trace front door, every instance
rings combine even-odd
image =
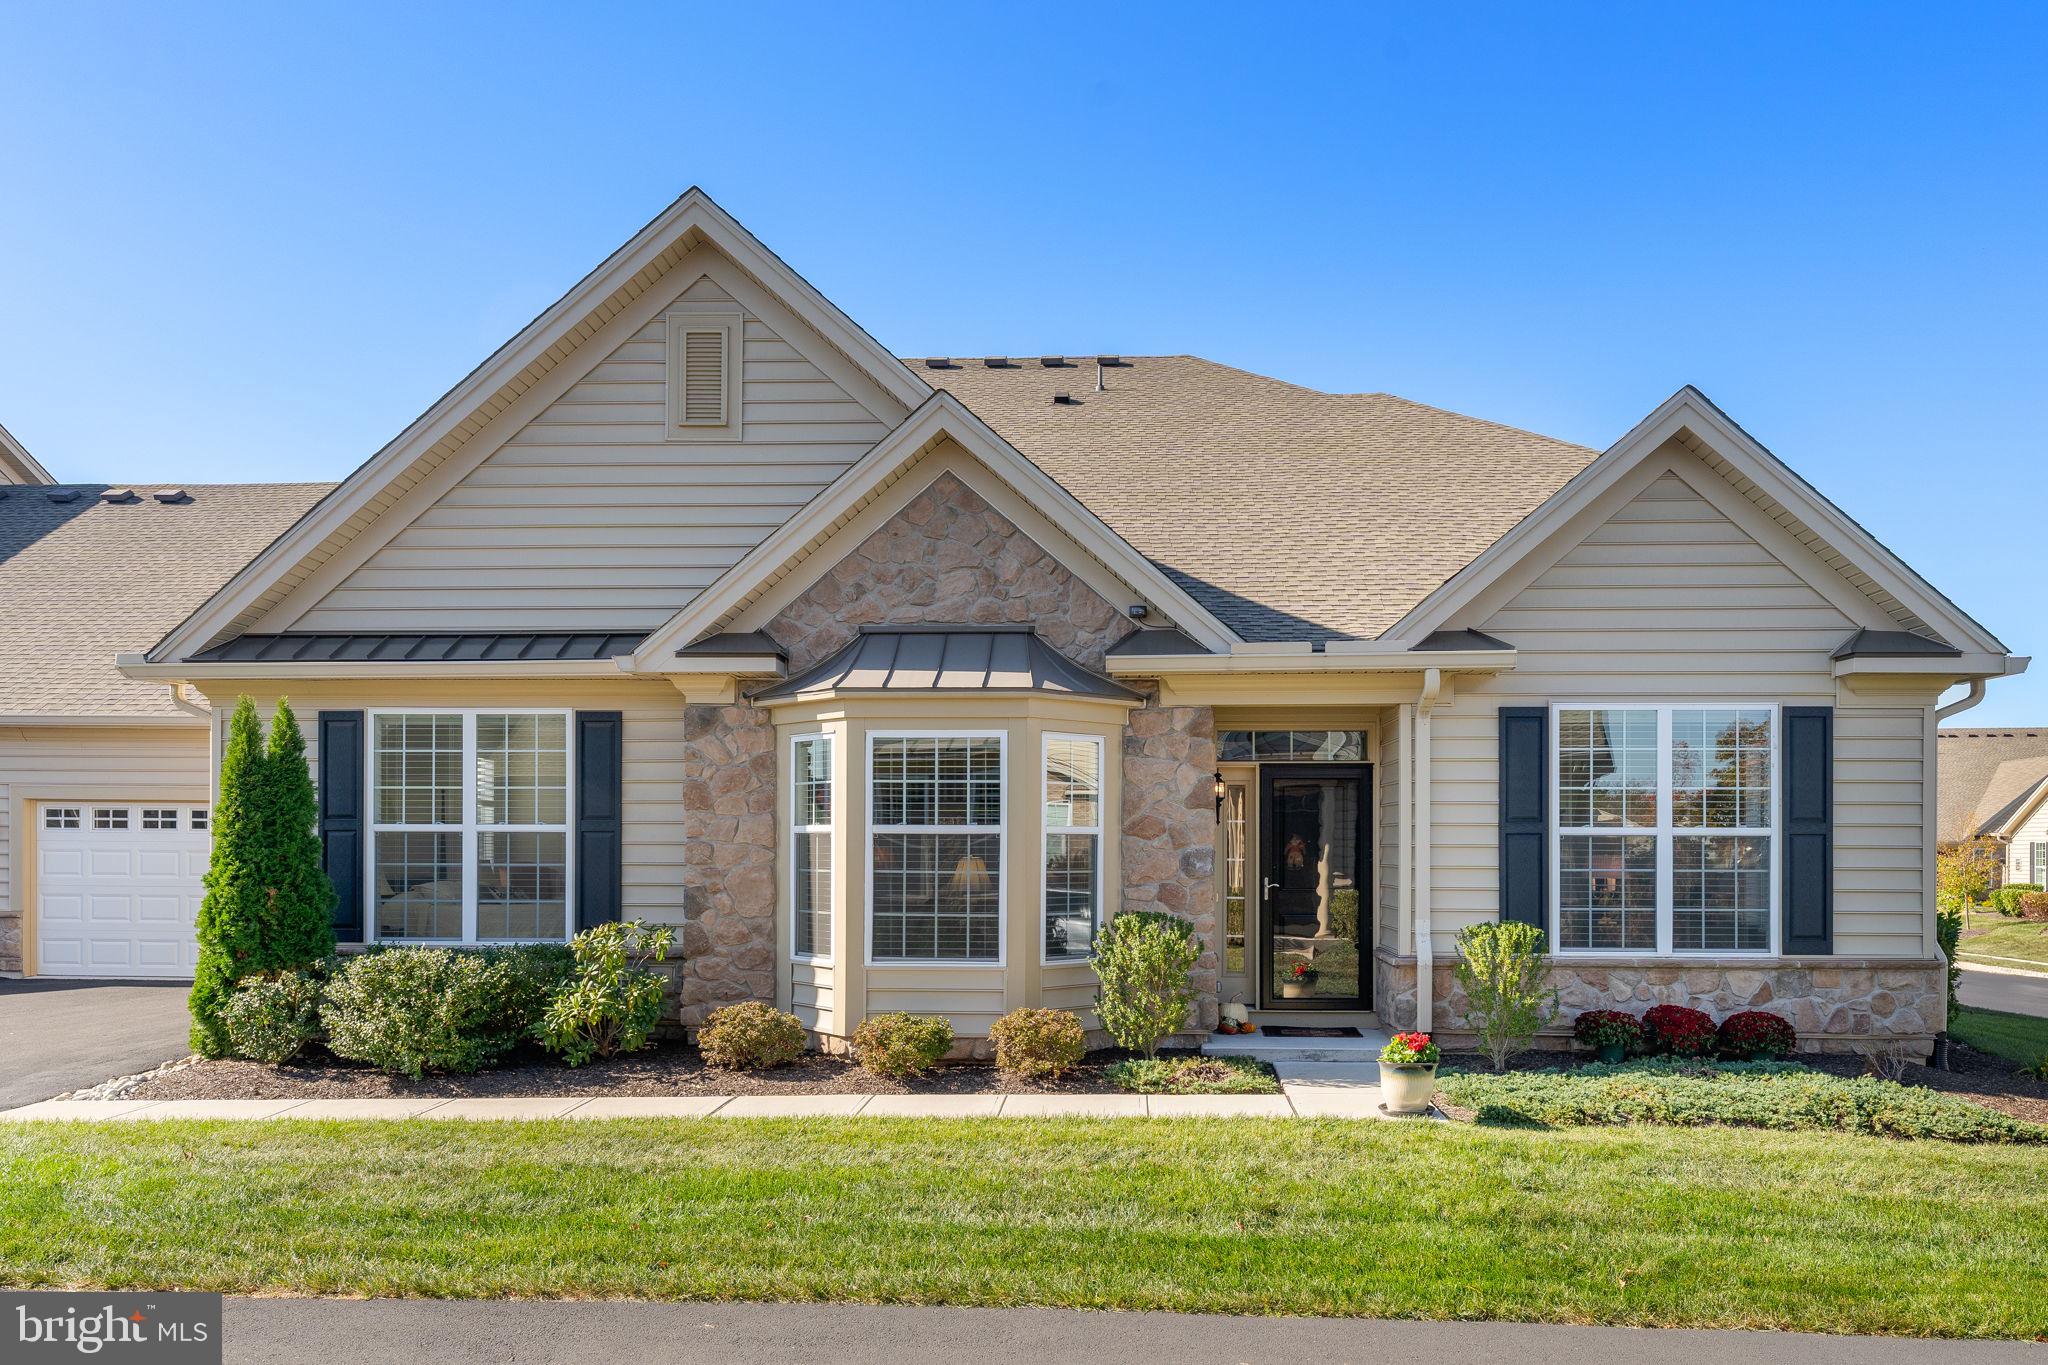
[[[1262,842],[1260,941],[1261,996],[1265,1008],[1364,1009],[1371,1003],[1364,934],[1372,918],[1366,896],[1372,864],[1368,819],[1371,769],[1366,765],[1320,764],[1310,765],[1265,765],[1260,768]]]

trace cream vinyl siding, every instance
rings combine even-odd
[[[2028,817],[2012,837],[2006,849],[2007,865],[2003,880],[2006,884],[2030,882],[2030,845],[2039,842],[2048,842],[2048,801],[2043,801]]]
[[[1835,707],[1835,955],[1924,957],[1925,707],[1910,701],[1860,699],[1837,689],[1829,653],[1858,625],[1727,516],[1676,472],[1665,472],[1474,628],[1508,639],[1520,652],[1515,670],[1489,679],[1461,679],[1453,701],[1436,712],[1434,733],[1433,928],[1440,939],[1498,914],[1497,714],[1499,706],[1586,702],[1748,701]],[[1702,466],[1690,473],[1703,482],[1717,477]]]
[[[16,941],[26,944],[33,936],[22,911],[33,903],[26,855],[34,833],[24,830],[30,802],[76,798],[140,803],[151,800],[210,803],[208,736],[204,723],[187,726],[86,727],[0,726],[0,946],[0,971],[15,972],[25,968]]]
[[[418,680],[293,681],[286,687],[273,680],[220,683],[209,694],[216,704],[216,744],[238,694],[253,696],[266,727],[280,691],[287,694],[299,722],[318,783],[318,712],[337,709],[541,707],[574,710],[617,710],[623,714],[622,907],[624,918],[674,925],[683,923],[683,828],[682,779],[684,719],[682,694],[663,680]]]
[[[292,624],[294,630],[652,629],[677,611],[887,433],[883,422],[806,358],[802,349],[752,315],[744,316],[742,441],[718,442],[701,433],[685,443],[667,439],[667,324],[663,314],[645,324]],[[725,290],[706,277],[677,297],[696,303],[728,300]],[[804,336],[800,345],[821,350],[823,341]]]

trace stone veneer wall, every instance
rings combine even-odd
[[[775,994],[775,917],[776,781],[775,730],[768,712],[748,705],[691,704],[686,707],[683,768],[684,842],[684,921],[678,945],[682,955],[678,1001],[680,1022],[693,1028],[720,1005],[751,999],[773,1001]]]
[[[1080,580],[957,477],[946,472],[767,623],[765,630],[787,652],[789,672],[801,672],[849,643],[863,625],[1032,625],[1050,647],[1084,666],[1101,672],[1106,649],[1136,628],[1120,610]]]
[[[1122,904],[1104,907],[1110,915],[1121,909],[1168,910],[1191,923],[1204,949],[1193,978],[1199,999],[1191,1026],[1198,1033],[1213,1030],[1218,1018],[1219,965],[1216,953],[1217,913],[1214,876],[1217,827],[1214,788],[1217,752],[1213,711],[1208,707],[1147,707],[1131,712],[1123,742]]]
[[[1638,1014],[1655,1004],[1679,1004],[1702,1010],[1719,1020],[1744,1008],[1768,1010],[1792,1021],[1805,1052],[1869,1052],[1897,1046],[1925,1055],[1935,1034],[1946,1028],[1946,969],[1939,963],[1859,958],[1797,958],[1757,964],[1680,963],[1649,961],[1614,964],[1552,963],[1551,978],[1559,992],[1563,1012],[1547,1034],[1569,1037],[1570,1019],[1586,1009],[1611,1008]],[[1375,960],[1375,997],[1382,1022],[1395,1030],[1416,1026],[1415,962],[1381,953]],[[1462,1029],[1465,1001],[1449,962],[1436,962],[1433,987],[1433,1028],[1453,1040],[1471,1037]]]

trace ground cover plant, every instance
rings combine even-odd
[[[852,1120],[472,1123],[131,1123],[0,1127],[0,1280],[15,1287],[84,1286],[366,1296],[756,1299],[1053,1306],[2029,1337],[2048,1333],[2048,1166],[2039,1150],[1731,1129],[1514,1130],[1454,1124],[1279,1120]],[[1996,1274],[1958,1248],[1997,1248]]]
[[[1450,1073],[1439,1080],[1441,1095],[1482,1122],[1558,1127],[1645,1124],[1688,1127],[1713,1125],[1790,1130],[1821,1130],[1956,1142],[2034,1145],[2048,1143],[2048,1127],[2027,1123],[1940,1092],[1866,1076],[1842,1077],[1791,1063],[1653,1060],[1504,1074]]]
[[[1243,1057],[1185,1057],[1128,1059],[1111,1065],[1106,1074],[1121,1089],[1138,1093],[1173,1094],[1280,1094],[1280,1086],[1274,1071],[1263,1062]]]

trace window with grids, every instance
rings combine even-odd
[[[1556,943],[1560,950],[1633,953],[1768,952],[1772,945],[1775,902],[1775,707],[1771,706],[1672,707],[1563,707],[1555,709],[1555,791]]]
[[[375,936],[382,941],[489,942],[565,939],[568,935],[568,716],[560,712],[522,713],[376,713],[372,719],[372,888],[375,901]]]
[[[51,830],[75,830],[81,828],[81,810],[76,807],[51,807],[44,810],[44,828]]]
[[[1001,735],[876,735],[870,738],[870,954],[875,961],[999,961],[1004,817],[1004,747]]]
[[[1045,833],[1043,899],[1046,961],[1091,958],[1101,919],[1101,885],[1103,741],[1096,737],[1046,735],[1043,747],[1043,805]]]
[[[144,807],[142,811],[142,829],[149,831],[160,831],[175,830],[179,828],[177,808],[152,808]]]
[[[792,954],[803,959],[829,959],[833,945],[832,834],[835,811],[833,785],[833,741],[829,735],[799,736],[792,741],[791,791],[792,797]]]
[[[130,812],[123,808],[93,808],[93,828],[97,830],[118,831],[130,829]]]

